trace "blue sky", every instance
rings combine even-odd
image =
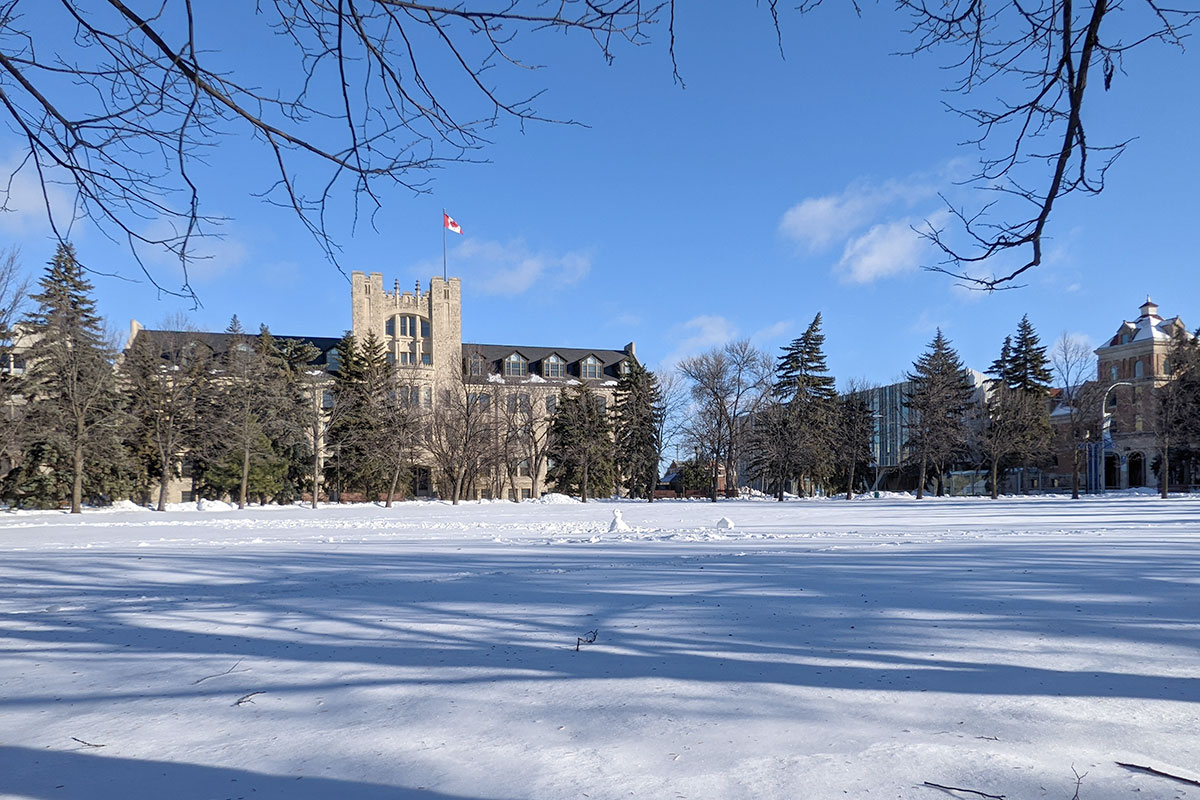
[[[407,288],[441,272],[443,206],[462,224],[466,236],[450,238],[449,271],[464,281],[464,339],[486,342],[616,348],[633,339],[643,361],[657,367],[739,336],[775,353],[822,312],[829,364],[835,376],[885,383],[900,377],[941,326],[970,366],[984,370],[1025,312],[1048,344],[1065,330],[1100,342],[1150,294],[1166,316],[1181,315],[1190,328],[1200,325],[1200,283],[1195,280],[1200,155],[1193,146],[1200,126],[1200,61],[1155,43],[1128,56],[1109,93],[1093,87],[1087,117],[1092,141],[1137,138],[1109,175],[1108,188],[1099,198],[1068,198],[1052,218],[1046,262],[1029,276],[1027,288],[986,295],[957,288],[951,280],[919,269],[936,258],[908,227],[945,214],[938,192],[968,204],[980,202],[955,184],[973,169],[977,151],[960,144],[975,132],[945,108],[948,54],[907,58],[903,18],[884,6],[822,8],[807,17],[784,13],[783,59],[764,9],[721,12],[707,4],[686,4],[677,14],[677,59],[686,88],[674,85],[661,31],[651,47],[621,49],[610,67],[584,39],[530,37],[522,51],[545,70],[495,80],[513,96],[544,87],[537,110],[584,126],[499,122],[482,164],[455,164],[434,172],[428,195],[389,189],[374,224],[341,228],[342,268],[382,272]],[[100,311],[120,330],[134,317],[151,326],[183,311],[202,329],[222,329],[235,312],[248,327],[266,322],[277,334],[340,335],[349,325],[349,285],[289,214],[249,196],[265,188],[264,151],[232,136],[211,155],[212,168],[201,175],[209,210],[231,218],[192,280],[204,307],[160,295],[147,283],[95,276]],[[0,235],[22,248],[25,262],[35,275],[54,249],[27,188],[18,183]],[[139,273],[128,254],[82,224],[73,236],[84,260],[136,280]],[[245,54],[263,52],[214,32],[236,68],[270,70]],[[173,267],[166,259],[150,265],[169,286]],[[16,163],[19,147],[8,138],[1,163]]]

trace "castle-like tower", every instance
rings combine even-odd
[[[371,331],[385,344],[389,360],[401,367],[411,367],[415,378],[423,383],[436,384],[448,377],[460,374],[462,342],[461,315],[461,288],[459,279],[431,278],[428,291],[421,292],[419,282],[412,291],[401,291],[399,281],[395,281],[392,292],[385,291],[383,274],[378,272],[366,273],[356,271],[351,274],[352,332],[360,343]]]

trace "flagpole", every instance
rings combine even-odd
[[[444,281],[447,281],[446,250],[446,213],[443,207],[443,223],[442,227],[443,233],[443,277]]]

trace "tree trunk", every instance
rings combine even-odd
[[[994,456],[991,459],[990,467],[991,489],[990,495],[991,499],[998,500],[998,457]]]
[[[394,496],[402,468],[402,464],[398,461],[393,473],[386,499],[385,506],[387,508],[392,508],[393,496]]]
[[[165,511],[167,491],[167,486],[171,476],[171,467],[169,458],[162,456],[162,465],[160,477],[160,486],[157,507],[157,511],[161,512]]]
[[[585,460],[583,467],[583,472],[581,486],[581,501],[585,503],[588,501],[589,477],[589,469],[588,464]]]
[[[1072,437],[1073,450],[1072,455],[1072,499],[1079,499],[1080,495],[1079,491],[1080,463],[1080,453],[1079,442]]]
[[[320,468],[319,422],[314,419],[313,432],[312,488],[312,498],[311,505],[312,509],[318,509],[318,499],[320,484],[319,476]]]
[[[243,454],[241,476],[238,505],[239,509],[244,509],[247,503],[248,485],[248,477],[250,465],[250,447],[247,441],[243,447]]]
[[[923,499],[924,495],[924,488],[926,476],[926,470],[927,458],[923,453],[921,460],[917,490],[916,499]]]
[[[847,500],[852,500],[853,496],[853,485],[855,470],[855,466],[852,460],[848,469],[847,482]]]
[[[77,428],[77,438],[73,450],[73,479],[71,509],[72,514],[81,514],[83,476],[83,468],[84,460],[83,455],[82,434],[81,430],[83,426],[80,424]]]
[[[1169,451],[1167,446],[1163,446],[1161,450],[1160,479],[1161,489],[1160,495],[1162,499],[1169,499]]]
[[[452,503],[454,506],[459,504],[463,486],[463,474],[462,470],[457,470],[454,481]]]

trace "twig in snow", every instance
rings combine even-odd
[[[974,738],[978,739],[992,741],[999,741],[998,737],[990,736],[977,736]]]
[[[1176,775],[1150,767],[1136,764],[1120,762],[1114,762],[1118,765],[1127,769],[1142,771],[1191,785],[1200,786],[1200,781]]]
[[[1005,796],[992,794],[987,793],[971,789],[947,786],[925,781],[923,785],[947,791],[968,793],[995,800],[1005,800]]]
[[[97,744],[91,743],[75,737],[71,737],[72,740],[77,742],[85,746],[95,748],[101,748],[107,746],[104,744]]]
[[[575,651],[579,652],[581,644],[591,644],[596,641],[598,634],[598,630],[593,630],[588,632],[582,637],[578,637]]]
[[[247,703],[253,704],[252,697],[266,693],[263,691],[256,691],[247,694],[235,701],[234,706],[240,706]]]
[[[206,680],[231,674],[236,670],[236,667],[243,661],[239,660],[226,671],[212,675],[206,676],[194,681],[191,685],[196,685]],[[244,670],[237,670],[237,672],[244,672],[249,671],[248,668]]]
[[[1087,776],[1087,772],[1083,773],[1082,775],[1076,771],[1072,764],[1072,771],[1076,779],[1076,785],[1075,792],[1071,800],[1080,800],[1080,791],[1083,778]]]

